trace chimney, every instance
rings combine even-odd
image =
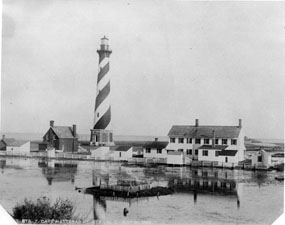
[[[242,128],[242,119],[239,119],[239,128]]]
[[[53,127],[54,125],[54,121],[52,119],[50,122],[50,127]]]
[[[155,136],[155,142],[159,141],[158,140],[157,136],[156,138]]]
[[[198,127],[199,125],[199,119],[195,119],[195,127]]]
[[[213,130],[212,133],[213,138],[212,141],[212,147],[215,147],[215,130]]]
[[[73,124],[73,129],[72,130],[73,132],[73,136],[76,137],[76,126],[77,125]]]

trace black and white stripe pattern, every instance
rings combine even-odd
[[[110,93],[110,75],[109,71],[110,67],[109,62],[109,57],[111,53],[111,52],[108,45],[103,45],[102,43],[101,48],[101,49],[97,51],[99,55],[99,70],[97,82],[97,92],[96,96],[95,107],[94,124],[93,129],[109,129],[109,125],[111,121],[111,114]],[[109,40],[104,37],[102,40]]]

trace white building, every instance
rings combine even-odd
[[[149,158],[156,159],[162,159],[166,160],[167,156],[166,145],[167,147],[168,142],[157,141],[159,140],[156,137],[155,141],[146,143],[143,147],[143,157],[149,159]]]
[[[113,148],[113,160],[123,161],[127,161],[132,158],[133,152],[133,147],[131,146],[116,146],[114,147]]]
[[[184,165],[185,163],[185,159],[183,155],[183,152],[177,151],[169,151],[167,155],[167,164],[172,165]]]
[[[96,160],[108,160],[112,159],[112,151],[110,151],[110,147],[108,146],[101,146],[103,147],[98,147],[90,148],[91,156]]]
[[[6,150],[7,155],[29,155],[30,153],[30,141],[18,140],[14,140],[14,141],[7,143]]]
[[[252,161],[252,166],[258,167],[262,167],[269,168],[271,165],[272,167],[272,162],[271,153],[264,151],[266,150],[263,150],[255,152],[255,154],[253,154],[251,159]]]
[[[180,126],[176,125],[172,127],[168,134],[169,138],[169,143],[166,148],[168,153],[172,151],[179,152],[183,152],[184,162],[185,164],[189,164],[192,160],[213,162],[221,162],[232,165],[233,163],[236,164],[240,161],[244,160],[245,145],[244,144],[244,135],[242,127],[242,121],[240,118],[238,126],[200,126],[197,118],[195,124],[191,126],[186,125]]]

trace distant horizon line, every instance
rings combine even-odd
[[[154,137],[161,138],[165,138],[169,136],[167,135],[142,135],[134,134],[136,135],[126,134],[114,134],[114,136],[118,136],[132,137],[141,137],[156,138]],[[0,133],[2,139],[2,135],[32,135],[43,136],[43,134],[42,133],[28,132],[0,132]],[[250,139],[261,140],[277,140],[281,141],[281,139],[284,143],[285,138],[270,138],[254,137],[250,137],[246,136]],[[79,136],[90,136],[90,134],[78,133]]]

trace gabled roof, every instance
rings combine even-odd
[[[143,149],[143,147],[141,146],[132,146],[133,148],[133,152],[142,151]]]
[[[15,141],[17,141],[13,138],[4,138],[3,140],[2,138],[2,142],[6,145],[9,145],[13,143]]]
[[[17,147],[21,146],[26,143],[30,141],[22,140],[14,140],[14,141],[7,144],[7,146],[12,146]]]
[[[166,147],[168,143],[169,142],[156,141],[152,141],[154,142],[146,142],[144,146],[142,147],[147,148],[162,148],[160,149],[166,148]]]
[[[173,125],[168,134],[169,137],[179,137],[200,138],[213,138],[213,131],[215,131],[215,138],[237,138],[239,135],[241,128],[237,126],[195,126],[177,125]]]
[[[49,129],[52,129],[59,139],[60,138],[74,138],[72,130],[72,128],[68,126],[54,126]]]
[[[219,152],[219,156],[235,156],[237,152],[237,150],[221,150],[223,151]]]
[[[129,146],[123,145],[121,146],[116,146],[112,149],[115,151],[124,151],[125,152],[129,150],[132,146]]]
[[[216,146],[208,145],[202,145],[204,146],[200,146],[199,149],[214,150],[223,150],[227,148],[229,146],[225,145],[214,145]]]

